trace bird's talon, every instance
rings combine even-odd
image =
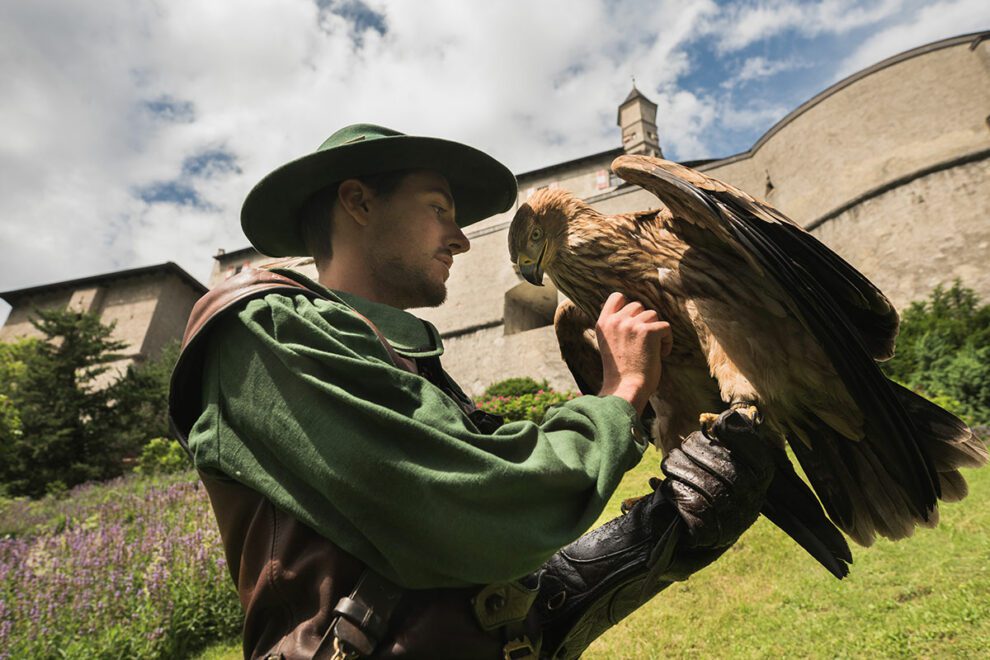
[[[703,434],[710,439],[714,439],[714,426],[718,421],[720,416],[718,414],[705,412],[700,414],[699,419],[700,428]]]
[[[755,426],[756,426],[762,423],[763,419],[762,415],[757,406],[750,402],[737,402],[732,404],[731,409],[732,410],[739,413],[745,417]]]

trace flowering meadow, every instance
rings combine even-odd
[[[79,486],[60,497],[47,497],[37,501],[0,499],[0,658],[173,658],[187,656],[214,640],[236,638],[241,624],[240,608],[223,557],[223,551],[205,492],[191,471],[169,476],[145,477],[134,475],[104,483]]]

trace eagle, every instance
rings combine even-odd
[[[985,444],[959,418],[885,376],[877,363],[892,358],[900,318],[888,298],[862,274],[778,210],[740,190],[680,164],[644,155],[623,155],[611,164],[615,175],[654,194],[663,204],[645,211],[606,216],[561,188],[538,189],[513,217],[508,234],[510,258],[526,281],[542,286],[545,273],[569,300],[558,307],[554,324],[562,356],[583,393],[597,393],[603,376],[593,328],[605,300],[615,290],[655,311],[672,326],[673,350],[663,361],[662,378],[650,401],[655,417],[650,427],[654,442],[666,453],[701,424],[710,427],[714,416],[737,408],[759,423],[759,437],[772,445],[776,468],[762,513],[801,545],[838,579],[847,576],[852,557],[841,531],[862,546],[870,546],[878,535],[895,540],[910,536],[917,526],[934,527],[938,520],[938,500],[953,502],[966,496],[967,485],[958,468],[983,466],[989,457]],[[797,473],[784,447],[789,444],[811,487]]]

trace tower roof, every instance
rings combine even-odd
[[[617,123],[620,123],[620,110],[624,107],[635,101],[639,101],[650,106],[654,109],[657,108],[656,104],[643,94],[636,86],[634,82],[631,90],[623,102],[619,106],[617,110]]]
[[[634,84],[630,92],[622,103],[621,105],[624,105],[637,98],[646,98]]]

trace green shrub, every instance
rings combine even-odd
[[[561,393],[550,390],[542,390],[535,393],[516,396],[496,396],[484,398],[477,402],[479,408],[491,413],[501,415],[508,421],[530,420],[538,423],[541,422],[546,411],[551,407],[562,403],[575,397],[574,392]]]
[[[56,499],[64,498],[68,492],[68,488],[64,482],[60,480],[56,480],[46,483],[46,496]]]
[[[140,474],[148,475],[161,474],[171,474],[191,467],[190,459],[178,442],[169,438],[159,437],[149,441],[142,451],[134,470]]]
[[[538,382],[529,377],[516,377],[503,380],[490,385],[485,391],[483,396],[486,398],[497,397],[513,397],[530,394],[534,395],[542,391],[548,391],[550,388],[546,380]]]
[[[937,287],[927,300],[912,303],[903,315],[894,358],[882,365],[889,377],[920,393],[973,424],[990,424],[990,305],[982,305],[972,290],[961,286],[958,280],[949,288]]]

